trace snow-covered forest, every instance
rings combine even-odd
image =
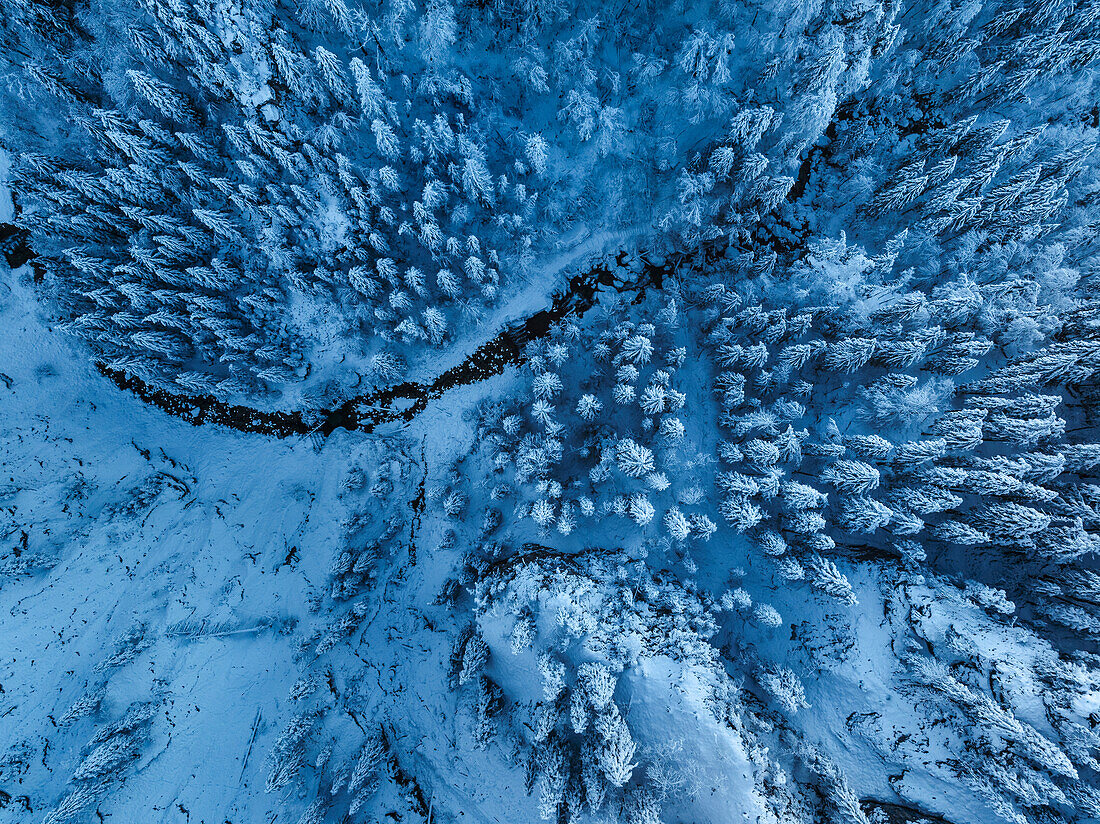
[[[134,0],[0,0],[0,824],[378,824],[1089,824],[1100,812],[1100,0]]]

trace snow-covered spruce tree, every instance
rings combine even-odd
[[[99,725],[81,752],[81,756],[71,776],[72,790],[60,800],[46,816],[44,820],[50,824],[63,824],[80,816],[99,799],[126,780],[134,763],[141,755],[150,738],[152,725],[158,709],[158,701],[134,702],[114,721]]]

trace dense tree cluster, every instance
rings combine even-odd
[[[678,10],[644,4],[614,16],[596,6],[583,15],[557,4],[378,4],[249,2],[229,7],[207,2],[150,2],[115,12],[9,1],[4,4],[3,53],[9,64],[5,102],[18,116],[0,127],[3,144],[16,156],[13,180],[19,215],[62,322],[89,343],[98,361],[177,391],[223,395],[268,394],[309,379],[318,391],[341,392],[355,375],[393,384],[422,347],[443,346],[499,299],[511,279],[544,272],[554,235],[591,220],[691,242],[750,227],[786,197],[802,153],[824,127],[840,99],[864,81],[871,54],[888,44],[890,11],[873,5],[836,24],[815,11],[813,36],[783,38],[789,8],[758,10],[722,3],[699,9],[700,23],[684,32]],[[64,113],[64,129],[40,114],[43,106]]]
[[[623,570],[624,558],[602,551],[572,556],[534,550],[516,555],[479,577],[475,592],[477,626],[464,636],[454,658],[461,661],[458,685],[468,682],[485,664],[490,656],[534,660],[541,678],[541,695],[531,702],[508,696],[518,683],[491,684],[510,710],[501,716],[478,715],[479,737],[486,742],[503,733],[508,723],[523,737],[529,789],[537,794],[540,815],[544,820],[575,819],[604,811],[634,824],[660,821],[661,781],[676,764],[635,738],[625,695],[644,693],[642,686],[619,691],[617,682],[629,676],[644,678],[645,661],[673,660],[677,669],[704,671],[712,693],[702,699],[719,730],[728,717],[736,717],[736,695],[707,639],[715,633],[712,606],[674,582],[652,579],[642,563]]]
[[[605,321],[583,332],[572,319],[553,327],[549,336],[530,345],[527,351],[527,401],[524,405],[494,404],[483,410],[479,426],[497,477],[492,496],[499,500],[520,497],[514,515],[530,518],[543,534],[553,530],[567,537],[581,525],[612,516],[629,520],[646,532],[665,534],[680,543],[690,538],[707,540],[717,527],[699,507],[711,474],[707,461],[684,424],[691,417],[686,395],[677,388],[677,371],[687,359],[687,349],[676,345],[680,324],[676,299],[666,301],[652,322],[627,321],[628,306],[615,306],[606,313]]]
[[[62,136],[24,135],[5,122],[8,143],[18,146],[14,182],[20,216],[66,325],[90,342],[98,360],[153,382],[194,393],[251,394],[300,380],[311,368],[318,323],[361,346],[370,370],[385,383],[401,373],[399,356],[373,339],[442,345],[454,326],[495,298],[500,285],[500,244],[514,248],[529,244],[538,177],[521,159],[489,161],[481,130],[474,126],[469,79],[433,58],[455,38],[453,12],[441,8],[419,23],[389,15],[386,45],[414,41],[399,64],[390,59],[380,38],[370,53],[356,48],[365,23],[342,3],[290,12],[260,5],[237,10],[212,4],[159,4],[152,1],[90,40],[83,21],[40,6],[5,6],[6,43],[18,37],[26,48],[30,13],[48,15],[40,57],[11,95],[18,113],[51,101],[67,110],[69,127]]]

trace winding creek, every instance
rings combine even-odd
[[[581,316],[596,304],[599,294],[610,289],[620,293],[636,292],[635,300],[641,299],[648,287],[661,288],[666,276],[677,267],[677,261],[651,262],[643,254],[641,270],[636,277],[625,280],[616,277],[623,269],[628,252],[619,252],[613,264],[603,263],[571,278],[565,289],[554,295],[551,306],[505,328],[491,340],[479,347],[460,364],[440,374],[430,382],[406,382],[349,399],[335,409],[283,412],[258,410],[250,407],[226,403],[211,396],[186,395],[155,388],[140,379],[98,363],[98,370],[120,388],[134,393],[144,401],[195,425],[217,424],[245,432],[261,433],[282,438],[318,434],[326,437],[338,429],[369,432],[381,424],[412,421],[432,400],[440,398],[448,389],[478,382],[500,373],[509,365],[521,363],[526,343],[547,335],[553,324],[568,316]]]

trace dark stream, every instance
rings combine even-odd
[[[460,364],[442,373],[429,383],[406,382],[349,399],[337,408],[302,412],[265,412],[245,406],[229,404],[209,396],[191,396],[154,388],[140,379],[98,363],[98,370],[121,388],[133,392],[143,400],[194,424],[218,424],[238,430],[282,437],[316,434],[327,436],[337,429],[367,432],[384,423],[411,421],[434,399],[453,387],[475,383],[502,372],[507,365],[521,363],[525,344],[547,334],[553,324],[569,316],[579,316],[594,306],[601,290],[613,289],[618,292],[636,292],[635,301],[640,300],[648,286],[660,287],[675,263],[654,264],[644,258],[639,277],[624,281],[615,277],[628,253],[618,254],[614,267],[602,264],[572,278],[565,289],[554,296],[551,306],[507,328],[475,351]]]

